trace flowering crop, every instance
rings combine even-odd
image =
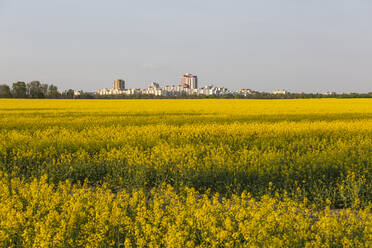
[[[263,246],[278,247],[366,247],[371,244],[372,215],[369,210],[352,211],[348,210],[332,211],[328,207],[321,211],[311,211],[303,204],[288,198],[281,200],[274,197],[264,196],[258,201],[245,192],[240,195],[232,195],[229,199],[222,197],[217,193],[211,197],[205,194],[201,194],[190,188],[185,187],[177,193],[171,186],[163,186],[155,191],[134,190],[130,193],[123,191],[114,194],[104,186],[93,190],[84,185],[78,188],[67,182],[57,186],[46,183],[46,177],[27,183],[18,179],[11,179],[6,175],[2,175],[0,182],[0,246],[5,247],[155,247],[259,247]]]
[[[241,247],[336,246],[368,246],[372,240],[370,207],[372,199],[372,99],[248,100],[224,100],[220,99],[186,100],[7,100],[0,100],[0,246],[57,247],[160,246]]]

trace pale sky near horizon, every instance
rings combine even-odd
[[[110,0],[105,1],[87,0],[0,0],[0,84],[10,84],[15,81],[26,81],[39,80],[45,83],[57,85],[61,90],[69,88],[91,91],[101,88],[111,88],[113,79],[124,78],[128,88],[145,87],[153,80],[162,84],[179,84],[181,75],[188,72],[198,75],[199,87],[210,83],[232,89],[247,88],[262,91],[284,89],[294,92],[368,92],[372,91],[372,1],[368,0],[230,0],[190,0],[186,1],[168,0],[148,1]]]

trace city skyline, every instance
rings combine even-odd
[[[98,88],[91,90],[85,90],[78,86],[74,88],[62,88],[57,85],[38,80],[27,80],[29,81],[15,80],[1,85],[6,86],[11,90],[14,84],[23,83],[29,85],[36,82],[42,85],[51,85],[62,92],[66,92],[71,90],[77,92],[78,96],[82,93],[95,94],[101,95],[103,94],[98,92],[106,92],[102,95],[106,95],[128,94],[127,90],[135,90],[131,94],[155,94],[152,92],[146,92],[148,89],[157,88],[168,91],[170,88],[172,92],[176,86],[178,92],[179,89],[186,90],[188,95],[191,95],[198,92],[194,90],[209,89],[223,89],[223,94],[242,94],[247,95],[259,93],[272,94],[302,94],[300,93],[311,94],[331,95],[336,94],[350,94],[354,93],[361,94],[371,94],[372,91],[359,92],[355,91],[345,92],[338,92],[333,90],[323,91],[313,91],[309,92],[301,91],[291,91],[280,87],[267,90],[259,90],[249,87],[245,87],[234,89],[221,85],[217,85],[211,82],[199,84],[197,75],[194,75],[190,73],[185,73],[181,78],[180,82],[161,82],[157,81],[145,82],[146,86],[144,87],[132,87],[127,85],[126,80],[122,79],[115,79],[110,83],[113,87],[104,87],[109,85],[106,81],[104,85],[100,85]]]
[[[145,88],[125,88],[125,80],[121,79],[113,80],[113,88],[105,88],[97,89],[92,94],[99,95],[144,95],[167,96],[183,96],[187,95],[202,96],[212,96],[233,95],[250,96],[263,93],[268,94],[275,95],[300,94],[306,92],[290,92],[284,89],[275,89],[268,92],[261,92],[253,89],[243,88],[236,90],[232,90],[224,86],[218,86],[211,84],[205,85],[201,87],[198,87],[198,76],[190,73],[184,73],[179,84],[174,84],[164,83],[164,85],[154,81]],[[326,92],[314,92],[314,93],[327,96],[333,96],[338,93],[332,91],[328,91]],[[75,90],[75,95],[81,95],[84,90]]]
[[[89,92],[102,87],[116,78],[123,78],[130,88],[145,88],[150,81],[179,83],[179,76],[188,70],[196,74],[201,85],[211,83],[233,89],[249,88],[269,92],[275,89],[285,89],[291,92],[372,92],[371,56],[372,32],[369,25],[372,21],[372,2],[362,1],[336,1],[332,0],[303,2],[286,1],[282,2],[272,1],[199,1],[193,0],[183,3],[166,0],[158,2],[146,1],[75,1],[69,0],[57,2],[41,1],[18,1],[2,0],[0,6],[0,84],[9,84],[13,82],[38,80],[50,84],[58,85],[60,89],[79,88]]]

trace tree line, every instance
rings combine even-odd
[[[60,92],[58,91],[58,87],[52,84],[50,85],[36,81],[32,81],[28,83],[20,81],[13,83],[11,87],[5,84],[0,85],[0,98],[53,98],[57,99],[59,98],[64,99],[68,98],[85,99],[180,99],[203,99],[207,98],[240,99],[288,99],[311,98],[372,98],[372,92],[366,93],[346,93],[338,94],[334,93],[325,95],[326,94],[314,93],[296,93],[276,94],[261,92],[256,92],[246,95],[235,94],[213,95],[187,95],[185,94],[177,96],[160,96],[139,94],[133,95],[127,95],[123,94],[119,95],[99,95],[88,93],[81,93],[78,95],[74,95],[74,90],[70,89]]]
[[[13,83],[11,87],[6,84],[0,85],[0,98],[74,98],[74,90],[70,89],[66,91],[62,92],[58,92],[58,87],[52,84],[50,85],[43,83],[39,81],[32,81],[27,83],[20,81],[16,81],[18,82]]]

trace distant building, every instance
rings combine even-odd
[[[74,96],[79,96],[83,94],[83,90],[74,90]]]
[[[167,95],[167,92],[160,88],[159,84],[155,82],[152,82],[148,88],[146,89],[141,90],[141,94],[152,95],[159,96],[163,96]]]
[[[113,85],[113,89],[116,90],[124,90],[125,88],[125,81],[121,79],[117,79],[119,80],[114,80]]]
[[[323,95],[327,95],[328,96],[332,95],[336,95],[336,92],[328,92],[330,91],[323,93]]]
[[[159,84],[155,82],[154,83],[153,81],[149,87],[150,88],[155,88],[153,89],[160,88]]]
[[[286,94],[290,93],[288,92],[283,89],[279,90],[276,90],[272,91],[272,94]]]
[[[193,89],[197,89],[198,87],[198,83],[197,76],[195,75],[189,74],[191,73],[186,73],[186,74],[182,76],[181,81],[181,85],[185,88]]]
[[[237,92],[238,94],[246,96],[249,95],[256,93],[255,92],[249,89],[239,89]]]

